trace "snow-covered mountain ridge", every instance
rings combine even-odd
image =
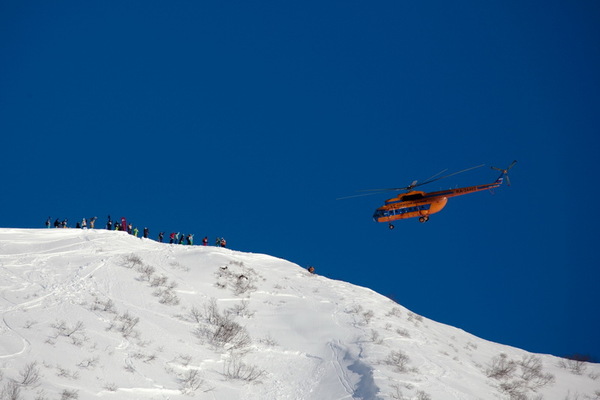
[[[193,398],[226,400],[233,399],[433,399],[600,399],[600,366],[527,353],[522,350],[483,340],[458,329],[423,318],[369,289],[315,275],[290,262],[262,254],[243,253],[222,248],[163,244],[114,231],[63,229],[0,229],[0,381],[1,399],[178,399]]]

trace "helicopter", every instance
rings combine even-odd
[[[449,198],[496,188],[502,185],[505,177],[509,187],[511,182],[508,176],[509,171],[517,162],[515,159],[507,168],[503,169],[495,167],[490,168],[502,172],[494,182],[475,186],[464,187],[427,193],[422,191],[414,190],[415,188],[471,170],[482,167],[483,164],[445,175],[441,176],[447,169],[442,171],[420,183],[414,181],[406,187],[382,189],[365,190],[365,192],[371,192],[357,195],[340,198],[341,199],[377,194],[392,191],[403,191],[407,192],[386,200],[384,205],[376,209],[373,215],[374,222],[388,222],[390,229],[394,229],[393,221],[411,218],[418,218],[420,223],[424,223],[429,220],[429,216],[442,210],[446,205]]]

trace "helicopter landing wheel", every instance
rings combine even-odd
[[[394,225],[390,223],[389,225],[389,229],[391,230],[394,229]]]
[[[419,217],[419,222],[424,223],[428,221],[429,219],[429,217],[427,216],[423,216]]]

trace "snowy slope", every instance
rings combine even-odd
[[[310,274],[293,263],[265,255],[238,252],[223,248],[161,244],[122,233],[102,230],[50,229],[40,230],[0,229],[0,383],[3,399],[181,399],[193,397],[203,399],[422,399],[510,399],[546,399],[600,399],[600,366],[593,364],[569,362],[552,356],[538,355],[479,339],[463,331],[422,317],[368,289]]]

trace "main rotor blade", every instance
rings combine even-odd
[[[368,196],[378,194],[382,192],[377,191],[379,192],[365,193],[354,195],[346,196],[338,198],[336,198],[336,200],[340,200],[352,198]]]
[[[514,160],[507,168],[506,170],[508,171],[509,170],[517,163],[517,160]]]
[[[481,167],[485,165],[486,164],[482,164],[477,166],[472,167],[459,171],[449,174],[433,179],[428,180],[424,182],[418,184],[412,187],[416,187],[424,185],[439,180],[444,179],[449,177]],[[439,172],[438,174],[435,175],[439,175]]]

